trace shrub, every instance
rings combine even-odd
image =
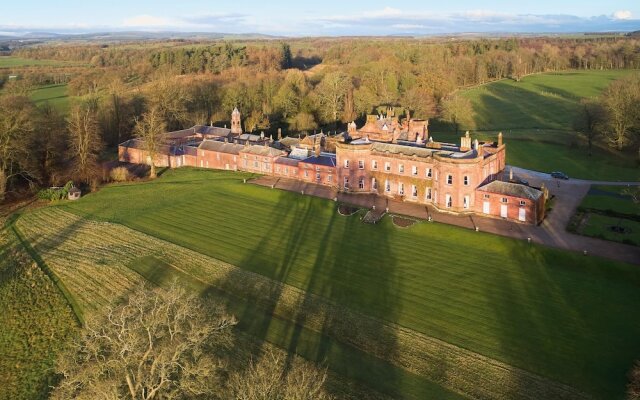
[[[128,181],[130,178],[130,174],[127,168],[125,167],[115,167],[117,168],[113,168],[110,172],[110,177],[112,181],[117,182],[121,182]]]
[[[52,201],[61,200],[67,198],[69,190],[73,187],[73,182],[69,181],[63,187],[59,188],[49,188],[40,190],[37,195],[39,199]]]

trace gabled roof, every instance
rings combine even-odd
[[[299,144],[300,140],[299,138],[288,136],[289,137],[285,137],[279,140],[279,142],[286,146],[291,147],[295,146],[295,145]]]
[[[300,147],[295,147],[293,148],[292,148],[290,153],[289,156],[291,158],[295,158],[301,160],[306,158],[309,157],[310,153],[309,149],[299,148]]]
[[[284,156],[287,154],[280,150],[271,147],[259,145],[245,146],[239,145],[241,148],[240,152],[245,153],[263,156],[275,157],[280,156]]]
[[[223,153],[232,154],[238,154],[244,147],[243,145],[223,142],[214,140],[204,140],[198,148],[202,150],[214,151]]]
[[[537,189],[526,185],[517,183],[505,182],[499,180],[495,180],[477,189],[479,190],[491,193],[500,194],[524,199],[535,200],[539,199],[543,193]]]
[[[251,142],[255,142],[267,139],[258,135],[245,133],[240,135],[239,135],[238,139],[243,140],[247,140]]]

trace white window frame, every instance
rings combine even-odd
[[[418,190],[416,185],[411,185],[411,191],[413,199],[418,197]]]
[[[344,161],[344,168],[347,168],[348,170],[349,166],[349,161],[350,160],[346,159]]]
[[[371,167],[373,170],[377,170],[378,168],[378,164],[377,160],[372,160],[371,163]]]
[[[378,186],[377,188],[377,181],[375,177],[373,177],[371,183],[372,190],[377,190]]]
[[[391,192],[391,184],[389,180],[387,178],[385,181],[385,192],[387,192],[387,193]]]
[[[398,172],[401,174],[403,174],[405,170],[404,168],[404,164],[399,164],[398,167]]]
[[[364,189],[365,184],[364,181],[364,177],[360,177],[358,181],[358,188],[360,189]]]
[[[428,187],[430,188],[426,188],[425,193],[425,198],[427,201],[432,200],[432,188]]]
[[[470,182],[469,176],[468,175],[464,175],[463,178],[463,182],[464,186],[469,186]]]
[[[526,206],[526,201],[524,200],[520,200],[520,206]]]
[[[501,198],[501,203],[503,204],[507,204],[508,202],[508,198],[504,197]]]
[[[384,168],[385,172],[390,172],[391,170],[391,163],[389,162],[385,162],[385,164]]]
[[[452,208],[453,200],[452,196],[451,195],[447,193],[445,196],[445,204],[446,208]]]
[[[364,160],[358,160],[358,169],[363,170],[364,170],[365,166],[365,164]]]
[[[426,168],[426,178],[430,179],[432,178],[432,174],[433,174],[432,168]]]
[[[343,187],[346,189],[350,188],[349,187],[349,177],[347,176],[345,176],[343,180]]]
[[[465,209],[469,209],[470,207],[470,197],[469,195],[465,195],[463,199],[463,208]]]
[[[451,174],[447,174],[446,177],[446,184],[448,185],[452,185],[453,183],[453,175]]]
[[[403,195],[404,195],[404,183],[400,182],[398,185],[398,194]]]
[[[414,165],[412,165],[412,174],[413,176],[417,176],[418,174],[418,167]]]

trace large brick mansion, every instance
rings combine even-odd
[[[495,142],[481,142],[471,139],[467,131],[458,144],[437,142],[428,134],[428,120],[413,119],[408,115],[400,120],[390,108],[385,115],[369,115],[364,126],[358,129],[355,123],[348,124],[347,131],[336,135],[315,134],[301,138],[289,137],[273,139],[260,135],[242,133],[240,112],[234,108],[231,118],[231,129],[199,125],[181,131],[169,132],[164,135],[165,143],[157,153],[154,162],[158,166],[178,167],[187,166],[218,169],[246,171],[331,186],[344,191],[362,193],[374,193],[406,201],[431,205],[438,209],[454,213],[476,213],[529,223],[538,223],[543,220],[545,196],[543,192],[505,175],[505,146],[500,132]],[[119,146],[119,161],[135,163],[151,163],[144,141],[132,138]]]

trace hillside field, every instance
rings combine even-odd
[[[351,329],[340,326],[340,318],[319,318],[315,313],[279,312],[268,302],[277,300],[284,289],[271,291],[258,284],[250,294],[213,282],[239,297],[254,299],[238,316],[250,333],[317,360],[389,394],[412,398],[454,398],[467,390],[486,390],[505,399],[504,381],[512,391],[531,393],[529,397],[556,398],[582,398],[580,392],[602,399],[622,398],[628,369],[640,355],[640,321],[631,317],[640,306],[640,271],[633,266],[570,253],[436,223],[420,223],[408,229],[396,228],[387,217],[378,225],[362,224],[357,214],[346,218],[336,213],[334,202],[242,183],[243,174],[185,169],[168,171],[159,179],[149,183],[112,185],[77,202],[59,207],[83,218],[114,222],[258,275],[299,292],[301,307],[339,307],[341,316],[355,313]],[[184,257],[169,248],[163,252],[134,251],[142,259],[128,260],[110,261],[114,252],[100,245],[96,265],[127,267],[152,281],[168,274],[180,277],[184,272],[205,282],[217,279],[201,268],[185,265]],[[17,222],[21,230],[31,226],[52,227],[52,241],[43,248],[35,242],[36,251],[49,251],[56,246],[82,242],[83,234],[75,232],[82,224],[63,214],[38,221],[38,214],[48,210],[25,215]],[[486,379],[488,387],[467,389],[475,371],[486,371],[491,362],[501,366],[502,380]],[[415,349],[447,348],[465,355],[465,359],[488,360],[481,369],[477,361],[445,363],[448,352],[421,353]],[[350,359],[367,360],[357,372],[348,367]],[[424,355],[427,368],[405,358]],[[227,274],[226,285],[246,280]],[[93,233],[94,237],[120,237],[124,234]],[[391,330],[377,328],[362,321],[375,321]],[[266,311],[260,319],[254,313],[266,304]],[[316,341],[318,332],[332,339]],[[38,239],[40,232],[34,231],[26,236]],[[379,343],[384,343],[384,351],[371,344]],[[361,336],[374,335],[363,344]],[[386,380],[380,378],[380,370],[387,372]],[[99,277],[88,273],[92,282]],[[108,288],[119,283],[109,280]],[[99,282],[91,284],[102,291]]]
[[[56,84],[44,86],[34,89],[31,93],[31,100],[37,105],[41,105],[45,103],[48,103],[62,113],[66,113],[69,108],[69,97],[67,91],[67,84]]]
[[[502,131],[508,147],[507,155],[508,163],[521,167],[546,172],[560,170],[575,178],[600,180],[633,181],[640,179],[640,171],[636,160],[637,155],[635,151],[620,153],[610,149],[602,142],[595,149],[592,157],[587,154],[586,143],[574,129],[574,122],[580,111],[580,99],[598,96],[612,81],[634,72],[629,70],[617,70],[597,71],[593,70],[538,74],[525,77],[519,82],[507,79],[483,85],[464,91],[463,95],[471,100],[475,114],[473,124],[461,128],[478,134],[480,138],[494,138],[498,131]],[[456,142],[460,139],[449,132],[439,132],[435,130],[434,134],[437,140],[447,140]]]

